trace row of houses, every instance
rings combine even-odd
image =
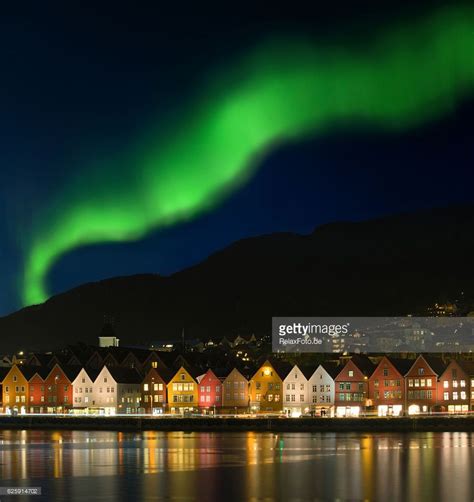
[[[291,416],[308,414],[327,416],[358,416],[369,412],[380,416],[440,412],[465,413],[474,410],[474,362],[453,359],[449,361],[421,354],[415,359],[399,359],[385,356],[374,359],[359,354],[336,362],[323,362],[316,367],[293,365],[274,359],[268,359],[249,376],[242,369],[212,370],[201,371],[184,364],[175,371],[153,363],[145,374],[135,368],[112,365],[98,368],[56,363],[52,366],[16,364],[9,368],[0,368],[1,394],[2,399],[1,408],[4,413],[98,413],[107,415],[144,413],[149,414],[170,413],[174,414],[195,413],[203,414],[244,413],[279,413]]]

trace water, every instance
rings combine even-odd
[[[246,500],[341,500],[424,501],[445,500],[454,501],[474,501],[474,434],[470,433],[313,433],[205,433],[153,432],[133,433],[73,431],[51,432],[45,431],[0,431],[0,486],[40,486],[43,496],[21,497],[1,497],[1,501],[40,500],[64,501],[187,500],[225,501]]]

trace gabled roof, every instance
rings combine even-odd
[[[470,376],[474,376],[474,361],[457,360],[458,363],[461,368]]]
[[[0,382],[4,381],[3,380],[9,372],[11,368],[9,367],[0,367]]]
[[[386,356],[386,357],[389,361],[402,376],[405,376],[409,371],[413,364],[414,364],[415,360],[409,359],[399,358],[395,358],[390,356]]]
[[[112,377],[117,383],[134,384],[141,383],[143,379],[141,375],[134,369],[118,367],[108,367],[108,371],[109,371]]]
[[[423,354],[422,356],[434,372],[439,376],[444,372],[447,366],[447,364],[439,357],[431,355],[427,355]]]
[[[365,376],[370,377],[374,371],[376,367],[368,357],[364,355],[358,354],[354,354],[351,358],[351,360],[356,366]]]
[[[100,369],[88,367],[83,367],[85,368],[80,368],[80,370],[83,369],[85,369],[84,370],[91,380],[94,383],[102,369],[101,367]]]
[[[334,380],[341,370],[343,366],[337,364],[337,363],[329,361],[325,361],[320,364],[331,377]]]
[[[28,361],[29,365],[34,365],[30,362],[34,359],[38,361],[41,366],[47,366],[52,358],[53,356],[52,354],[38,353],[34,353],[29,356]]]
[[[51,368],[47,366],[42,366],[40,367],[36,367],[37,369],[35,373],[43,380],[46,380],[51,371]],[[30,377],[30,379],[33,378],[34,374]]]
[[[145,375],[144,379],[142,380],[146,380],[149,374],[153,372],[157,374],[167,385],[176,373],[169,370],[170,369],[160,368],[153,368],[153,367],[149,369],[149,370]]]
[[[64,373],[71,383],[76,378],[79,373],[81,369],[82,368],[76,365],[58,365]]]
[[[49,375],[50,368],[44,368],[36,366],[24,365],[17,365],[17,367],[26,379],[26,380],[30,380],[33,376],[39,370],[44,371],[42,370],[47,370]]]

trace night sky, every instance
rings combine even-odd
[[[381,31],[388,26],[420,20],[441,7],[442,2],[422,2],[408,8],[389,2],[338,3],[333,7],[312,4],[311,9],[292,5],[285,8],[226,5],[225,9],[177,7],[123,6],[118,2],[100,7],[74,7],[68,1],[68,7],[38,5],[26,13],[4,12],[1,19],[0,125],[2,136],[0,155],[0,270],[2,281],[0,292],[0,315],[22,307],[21,291],[25,260],[36,228],[47,228],[52,212],[62,211],[61,205],[51,203],[72,184],[93,188],[98,179],[89,173],[91,168],[98,172],[106,162],[111,191],[128,176],[133,182],[134,170],[122,170],[122,153],[155,130],[165,132],[216,72],[258,45],[276,37],[303,36],[322,46],[334,45],[350,49],[355,40],[364,40],[368,33]],[[473,202],[474,159],[474,91],[438,117],[416,126],[390,132],[368,123],[354,122],[272,148],[259,162],[252,177],[209,210],[186,221],[152,232],[137,241],[79,247],[55,262],[46,280],[50,293],[58,293],[85,282],[120,275],[148,272],[168,274],[197,262],[239,238],[279,231],[309,232],[317,225],[337,220],[360,220],[403,211]]]

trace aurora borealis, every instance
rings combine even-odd
[[[140,239],[155,229],[189,219],[214,207],[228,193],[240,186],[258,165],[258,160],[276,144],[297,141],[349,122],[365,122],[382,129],[395,130],[417,126],[449,112],[474,87],[474,12],[467,7],[439,11],[417,23],[410,23],[374,34],[365,42],[352,47],[322,46],[305,40],[283,39],[264,44],[217,73],[207,91],[199,93],[184,112],[177,116],[168,132],[158,131],[157,136],[132,152],[125,153],[117,169],[124,174],[112,183],[107,177],[108,169],[91,184],[87,179],[77,180],[51,203],[55,209],[49,218],[38,222],[27,249],[22,291],[24,305],[38,303],[48,298],[46,283],[48,271],[61,256],[78,247],[98,243]]]

